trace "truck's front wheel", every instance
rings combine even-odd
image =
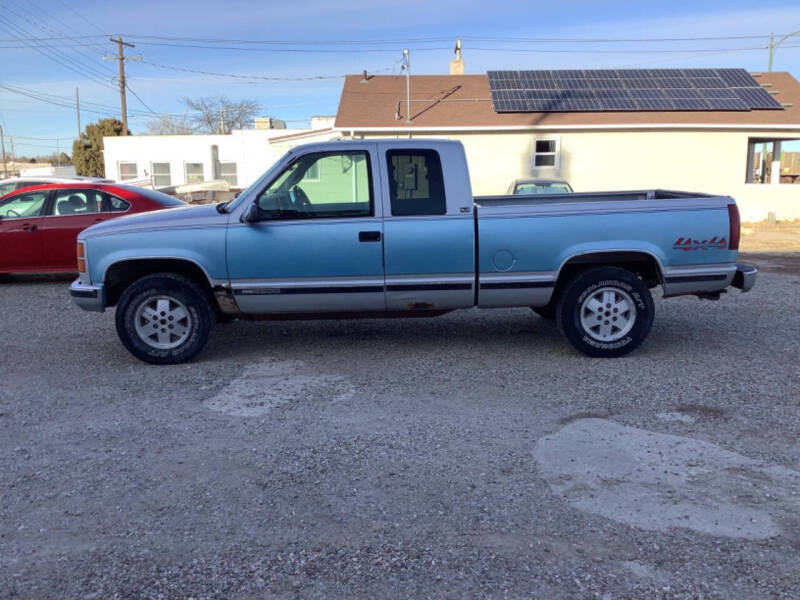
[[[647,286],[632,272],[616,267],[599,267],[590,269],[576,276],[564,289],[556,310],[556,320],[559,330],[574,347],[586,355],[596,357],[617,357],[627,354],[635,349],[645,340],[651,329],[654,315],[654,304]]]
[[[127,349],[138,358],[151,364],[171,364],[187,361],[200,352],[205,345],[214,322],[214,313],[207,296],[199,285],[186,277],[169,273],[161,273],[144,277],[129,286],[121,296],[116,311],[116,325],[119,337]]]

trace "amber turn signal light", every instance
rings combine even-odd
[[[78,272],[82,274],[86,272],[85,252],[83,244],[79,242],[77,245],[77,262]]]

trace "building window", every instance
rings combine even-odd
[[[800,184],[800,139],[750,138],[748,144],[746,183],[767,184]]]
[[[560,142],[556,137],[552,139],[539,139],[535,140],[534,145],[533,161],[532,165],[534,169],[541,168],[553,168],[558,169],[559,163],[559,150]]]
[[[228,182],[230,186],[234,187],[238,187],[237,166],[235,162],[220,162],[220,178]]]
[[[154,188],[167,187],[171,185],[171,180],[170,163],[166,162],[153,162],[151,165],[153,184]]]
[[[119,161],[118,166],[119,180],[129,180],[137,178],[137,163],[135,162]]]
[[[303,178],[304,181],[319,181],[320,179],[319,163],[318,162],[311,165],[304,175]]]
[[[202,183],[204,180],[203,163],[190,163],[186,162],[185,165],[185,176],[187,184],[194,183]]]

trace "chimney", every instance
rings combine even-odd
[[[462,40],[458,39],[454,48],[455,58],[454,60],[450,61],[450,75],[464,75],[464,63],[462,59],[461,52],[461,41]]]

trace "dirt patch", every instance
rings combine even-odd
[[[750,252],[748,253],[740,253],[739,260],[743,262],[751,263],[762,271],[791,275],[800,277],[800,252],[775,253],[769,252]]]
[[[694,404],[683,404],[677,407],[676,412],[697,417],[718,418],[725,416],[726,410],[720,407]]]
[[[800,252],[800,220],[771,223],[766,221],[742,224],[741,233],[740,249],[745,252],[761,251],[766,252]]]

